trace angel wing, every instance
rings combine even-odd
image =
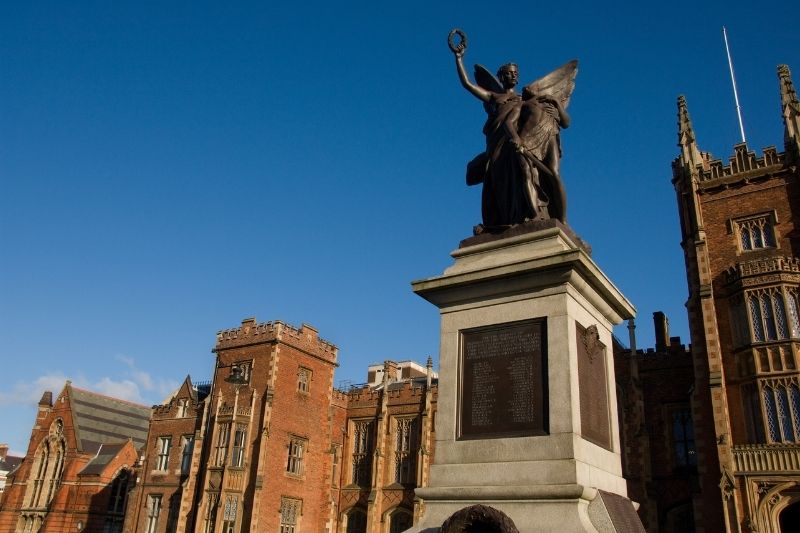
[[[474,69],[474,75],[477,85],[486,90],[496,93],[501,93],[505,92],[502,85],[492,73],[482,65],[478,64],[475,64]]]
[[[486,90],[495,93],[501,93],[505,92],[502,85],[492,73],[482,65],[478,64],[475,64],[474,69],[474,77],[477,85]],[[484,104],[484,108],[487,114],[491,114],[491,109],[488,102]]]
[[[559,100],[565,109],[567,106],[575,85],[574,81],[577,74],[577,60],[572,60],[543,77],[529,84],[525,88],[528,93],[550,95]]]

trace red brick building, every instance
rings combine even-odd
[[[432,369],[430,357],[425,368],[411,361],[397,362],[390,361],[369,368],[367,384],[351,388],[347,393],[340,395],[335,420],[340,431],[333,447],[337,458],[335,489],[338,526],[330,531],[342,533],[398,533],[409,528],[422,515],[421,503],[414,493],[415,487],[426,486],[429,468],[433,458],[435,437],[434,422],[438,389],[438,377]]]
[[[787,66],[778,67],[782,117],[784,122],[784,151],[769,146],[758,156],[744,143],[734,146],[734,155],[725,163],[700,150],[683,96],[678,100],[679,157],[673,162],[673,182],[677,195],[689,291],[688,308],[694,376],[692,411],[696,431],[698,484],[693,500],[697,531],[756,531],[761,532],[800,531],[800,293],[800,105]]]
[[[655,312],[654,317],[656,349],[637,350],[633,328],[633,324],[629,324],[631,349],[624,349],[615,341],[615,371],[620,421],[623,474],[627,482],[629,497],[640,504],[639,514],[648,532],[673,533],[687,533],[693,530],[694,521],[692,499],[697,484],[697,457],[691,413],[690,394],[694,381],[691,352],[680,342],[680,337],[669,337],[668,321],[662,312]]]
[[[343,412],[340,393],[333,392],[333,377],[338,351],[334,345],[319,338],[317,330],[307,324],[297,328],[278,321],[259,324],[252,318],[244,320],[239,328],[220,331],[213,351],[216,355],[211,383],[194,386],[189,377],[166,403],[154,406],[146,444],[142,449],[138,471],[139,482],[132,494],[125,531],[140,533],[275,531],[290,533],[328,531],[335,527],[334,452],[332,435],[336,413]]]
[[[277,531],[283,533],[318,532],[393,532],[407,529],[422,510],[413,489],[425,483],[433,451],[433,415],[435,411],[436,377],[429,360],[427,368],[409,361],[369,367],[369,382],[344,392],[332,387],[338,348],[319,338],[316,330],[307,324],[297,329],[281,322],[256,323],[255,319],[246,319],[239,328],[219,332],[214,350],[216,357],[213,381],[208,386],[194,387],[189,378],[166,404],[154,406],[146,445],[141,448],[137,486],[131,494],[125,530],[134,533]]]
[[[120,532],[125,518],[126,496],[133,479],[133,469],[137,460],[137,449],[144,444],[149,421],[149,408],[76,388],[69,381],[54,402],[52,392],[45,392],[39,403],[37,416],[26,455],[19,467],[9,476],[0,507],[0,531],[7,532]]]
[[[188,377],[166,404],[153,406],[146,443],[141,449],[137,471],[138,481],[131,493],[125,528],[125,532],[154,531],[186,531],[187,525],[193,523],[195,516],[197,485],[197,473],[200,465],[201,449],[195,446],[195,440],[201,433],[205,410],[205,399],[210,391],[210,383],[194,385]]]

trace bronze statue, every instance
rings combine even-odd
[[[526,86],[520,96],[515,90],[518,80],[518,67],[511,63],[502,66],[497,72],[498,80],[482,65],[475,64],[475,84],[470,81],[463,64],[463,56],[466,49],[466,37],[463,31],[454,28],[448,38],[448,44],[455,57],[458,76],[463,86],[483,103],[488,116],[482,131],[486,137],[486,150],[468,163],[466,177],[468,186],[483,183],[482,200],[483,225],[476,227],[476,232],[499,232],[513,225],[533,220],[557,219],[566,224],[566,197],[559,171],[561,151],[559,133],[561,128],[569,127],[570,118],[566,111],[574,86],[574,80],[577,73],[577,61],[573,60],[540,79]]]

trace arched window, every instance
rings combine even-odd
[[[45,477],[50,461],[50,450],[47,441],[43,441],[40,445],[35,454],[31,473],[32,477],[28,481],[28,488],[26,492],[25,506],[30,508],[37,507]]]
[[[800,526],[800,502],[796,502],[789,505],[780,512],[779,519],[780,528],[782,532],[797,531]]]
[[[50,427],[49,435],[42,441],[34,455],[33,463],[24,500],[24,507],[29,508],[45,508],[53,498],[59,485],[64,466],[64,461],[66,446],[63,436],[63,422],[58,418]]]
[[[366,513],[360,509],[352,509],[347,515],[347,526],[346,533],[366,533],[367,519]]]
[[[62,438],[52,443],[54,456],[53,467],[47,474],[47,478],[46,482],[47,486],[47,496],[44,505],[48,505],[54,496],[56,491],[60,484],[61,476],[63,472],[65,451],[65,444]]]
[[[390,513],[390,527],[389,529],[390,533],[400,533],[412,527],[413,523],[413,517],[411,513],[404,509],[399,508]]]

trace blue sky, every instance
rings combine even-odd
[[[577,57],[580,67],[570,108],[572,126],[563,133],[562,173],[568,192],[570,226],[593,246],[595,260],[639,310],[639,346],[653,345],[652,311],[663,310],[670,318],[672,334],[688,339],[684,302],[687,296],[670,164],[676,153],[676,97],[685,93],[701,148],[726,161],[740,138],[720,27],[727,25],[750,148],[783,144],[775,66],[784,62],[799,72],[798,2],[541,3],[405,2],[204,3],[196,2],[45,2],[0,5],[0,275],[0,441],[24,452],[42,390],[59,390],[66,378],[83,387],[149,404],[160,402],[187,373],[199,381],[211,377],[215,333],[248,318],[312,324],[341,350],[337,380],[364,381],[367,364],[390,358],[419,360],[438,355],[437,309],[411,293],[409,281],[438,274],[450,263],[449,253],[480,219],[480,189],[464,185],[464,164],[482,149],[483,109],[459,84],[445,37],[456,26],[468,33],[467,64],[481,63],[493,70],[506,61],[518,62],[524,84]]]

